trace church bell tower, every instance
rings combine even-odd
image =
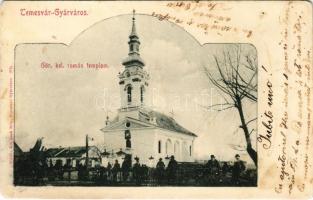
[[[149,76],[147,72],[143,69],[145,64],[140,55],[139,49],[140,45],[139,38],[136,31],[135,16],[135,11],[133,11],[132,23],[132,27],[128,43],[129,47],[129,51],[128,56],[122,63],[124,67],[124,71],[119,74],[119,80],[121,100],[121,110],[130,110],[145,106],[145,92],[147,89]]]

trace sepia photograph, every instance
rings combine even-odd
[[[257,129],[258,75],[257,49],[250,43],[208,43],[202,44],[188,32],[176,24],[166,20],[160,20],[159,14],[149,15],[138,13],[135,8],[128,13],[107,18],[95,23],[77,35],[70,44],[56,43],[21,43],[16,45],[14,66],[15,80],[15,127],[14,150],[14,186],[143,186],[152,187],[167,186],[220,187],[256,187],[258,175]]]
[[[169,199],[268,199],[311,199],[313,195],[312,94],[313,79],[312,66],[313,32],[312,3],[305,1],[98,1],[8,1],[0,3],[0,159],[1,166],[0,198],[55,199],[142,199],[146,198]]]

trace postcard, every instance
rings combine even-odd
[[[222,198],[275,198],[308,199],[313,197],[312,92],[313,81],[312,54],[312,4],[307,1],[4,1],[0,7],[0,87],[1,125],[0,152],[1,172],[0,187],[2,196],[6,198]]]

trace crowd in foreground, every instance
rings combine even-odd
[[[187,181],[192,179],[202,185],[219,185],[221,181],[226,178],[230,179],[231,185],[241,185],[241,176],[246,168],[244,162],[240,160],[240,157],[237,153],[235,157],[236,160],[231,167],[226,161],[221,166],[220,162],[216,160],[214,155],[211,155],[210,158],[206,164],[188,167],[189,166],[184,166],[176,161],[174,156],[171,156],[167,166],[166,166],[161,157],[154,168],[150,168],[145,165],[140,164],[140,159],[136,157],[135,162],[133,165],[127,156],[124,160],[121,165],[116,159],[113,166],[109,162],[107,167],[101,167],[96,173],[96,177],[104,182],[110,183],[115,185],[120,184],[135,183],[136,185],[140,185],[153,182],[156,185],[179,185],[182,181]],[[83,173],[79,173],[79,179],[83,180],[87,178]]]
[[[252,174],[247,170],[245,164],[236,153],[235,160],[231,165],[227,162],[221,162],[217,160],[214,155],[211,155],[208,161],[204,164],[196,163],[185,163],[177,162],[172,155],[166,165],[161,157],[155,167],[149,167],[141,163],[139,158],[135,156],[133,164],[131,157],[125,157],[121,164],[116,159],[114,163],[109,163],[106,167],[102,166],[90,167],[88,168],[84,165],[80,164],[75,167],[64,165],[52,165],[44,167],[36,167],[35,170],[27,170],[27,176],[20,176],[15,180],[18,185],[85,185],[89,185],[138,186],[164,186],[168,185],[185,186],[256,186],[256,171],[254,170]]]

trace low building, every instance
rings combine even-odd
[[[72,167],[76,167],[79,163],[83,165],[85,165],[86,159],[86,147],[84,146],[79,146],[75,147],[68,147],[50,148],[45,151],[47,159],[48,166],[54,165],[52,166],[58,165],[62,166],[67,165]],[[93,167],[101,163],[101,153],[99,149],[95,146],[89,146],[88,149],[89,166]]]

